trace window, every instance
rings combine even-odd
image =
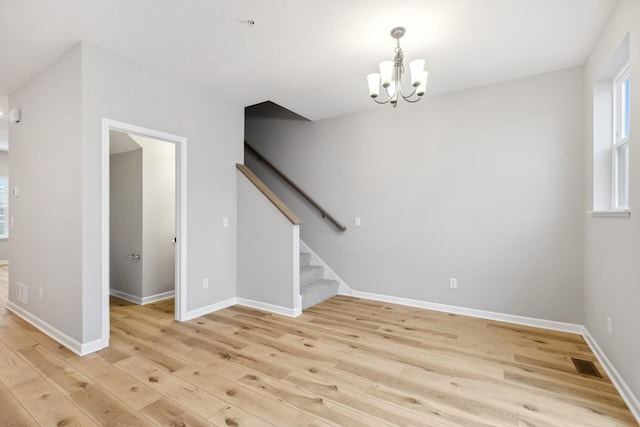
[[[630,90],[630,78],[629,67],[627,63],[622,69],[613,81],[613,98],[614,103],[613,126],[614,131],[612,149],[612,168],[613,196],[612,205],[614,209],[628,209],[629,205],[629,134]]]
[[[0,238],[8,238],[8,228],[6,223],[7,211],[7,195],[8,181],[6,177],[0,177]]]
[[[630,132],[630,99],[631,89],[629,59],[629,34],[627,34],[594,78],[593,87],[593,216],[630,217],[629,182],[630,172],[629,168]]]

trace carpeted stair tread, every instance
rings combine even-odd
[[[300,284],[302,285],[317,281],[324,278],[324,268],[320,266],[306,265],[300,267]]]

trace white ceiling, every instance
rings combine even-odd
[[[84,40],[133,60],[156,68],[244,106],[270,100],[312,120],[377,107],[368,97],[365,75],[376,70],[380,60],[391,59],[395,45],[389,34],[391,28],[401,25],[408,29],[401,43],[407,60],[419,57],[426,59],[429,72],[428,95],[436,95],[581,65],[585,61],[618,0],[170,0],[0,0],[0,96],[8,94],[30,79],[78,41]],[[253,27],[245,22],[250,19],[256,20]]]

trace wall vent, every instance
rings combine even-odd
[[[579,374],[600,378],[603,378],[599,372],[593,362],[581,359],[571,358]]]

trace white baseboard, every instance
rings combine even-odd
[[[373,300],[426,309],[443,312],[511,323],[577,334],[582,334],[583,329],[583,325],[528,317],[501,313],[462,307],[429,302],[407,298],[397,297],[366,292],[354,291],[353,296],[360,298]]]
[[[148,304],[166,299],[167,299],[175,297],[175,290],[171,290],[173,291],[170,291],[142,298],[142,305]]]
[[[338,293],[341,295],[353,296],[353,291],[351,287],[347,285],[345,281],[339,276],[317,255],[304,241],[300,240],[300,250],[307,253],[311,254],[312,258],[311,261],[312,265],[317,265],[322,266],[325,270],[325,278],[328,279],[337,281],[339,285]]]
[[[110,295],[114,296],[119,298],[139,305],[143,305],[151,303],[165,299],[171,298],[175,296],[175,292],[174,290],[146,297],[142,297],[137,296],[124,292],[114,289],[109,290]]]
[[[291,317],[295,317],[299,316],[302,312],[301,308],[288,308],[271,304],[261,302],[249,299],[238,297],[240,298],[236,298],[236,303],[240,305],[273,313],[285,316]]]
[[[82,343],[60,331],[46,322],[9,300],[6,307],[10,311],[29,323],[54,340],[58,342],[80,356],[82,356],[99,350],[108,346],[108,342],[101,339],[96,340],[86,343]]]
[[[237,298],[233,297],[228,299],[193,310],[186,312],[182,321],[186,321],[191,320],[204,315],[209,314],[222,309],[235,305],[237,302]]]
[[[583,327],[582,335],[602,366],[627,405],[639,424],[640,424],[640,402],[636,396],[633,393],[624,380],[609,360],[604,352],[597,343],[586,327]]]

